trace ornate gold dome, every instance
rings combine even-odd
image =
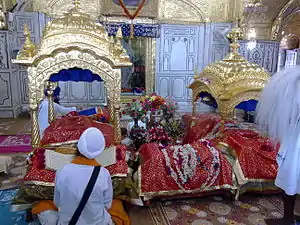
[[[60,18],[55,19],[49,22],[44,30],[40,48],[38,54],[45,55],[53,52],[68,51],[78,49],[89,52],[97,56],[104,56],[110,59],[112,65],[119,67],[130,66],[132,65],[128,55],[123,47],[121,43],[122,38],[122,32],[120,29],[116,37],[117,41],[112,37],[110,38],[104,27],[99,23],[93,21],[89,15],[81,11],[76,3],[75,5],[70,11],[66,13]]]
[[[191,86],[192,89],[195,85],[195,83],[202,83],[208,86],[209,92],[216,98],[220,100],[227,100],[231,98],[240,93],[252,91],[261,91],[268,80],[269,80],[270,76],[265,70],[265,69],[254,63],[249,62],[243,57],[239,55],[238,50],[239,46],[238,41],[242,36],[241,32],[238,28],[234,28],[228,37],[233,40],[230,53],[222,60],[214,63],[206,67],[201,74],[195,76],[195,81]]]
[[[256,64],[249,62],[243,57],[238,54],[238,50],[239,46],[238,41],[242,36],[241,29],[235,28],[228,36],[232,41],[230,53],[222,60],[214,63],[208,66],[198,76],[196,73],[194,82],[188,87],[192,89],[193,95],[193,102],[197,101],[198,97],[201,92],[208,92],[216,100],[220,114],[224,117],[232,117],[234,109],[239,103],[250,100],[258,100],[261,92],[270,76],[263,68]],[[195,102],[193,111],[195,115]]]
[[[86,32],[90,34],[90,33],[108,40],[107,37],[106,39],[107,34],[103,26],[102,25],[91,20],[90,16],[82,12],[79,8],[75,7],[72,9],[62,17],[49,22],[44,31],[43,38],[45,39],[50,37],[54,35],[57,35],[62,33],[64,34],[68,32],[75,33],[79,33]]]

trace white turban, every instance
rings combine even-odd
[[[78,149],[80,153],[84,156],[89,159],[93,159],[99,156],[103,151],[105,147],[105,141],[104,137],[102,133],[99,129],[93,127],[85,130],[80,137],[79,141],[78,142]]]

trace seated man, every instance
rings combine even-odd
[[[41,102],[39,106],[38,117],[39,126],[40,132],[40,136],[43,137],[43,134],[46,129],[49,125],[48,118],[48,109],[49,105],[48,100],[48,94],[46,89],[45,91],[45,97]],[[54,91],[53,97],[54,105],[54,112],[56,117],[59,114],[66,114],[73,111],[76,111],[76,107],[67,107],[61,106],[59,103],[59,99],[60,89],[58,86]]]
[[[42,201],[35,205],[32,211],[33,214],[38,214],[41,225],[56,225],[81,224],[96,225],[100,224],[105,225],[112,225],[114,220],[115,224],[129,225],[130,221],[122,206],[122,202],[118,200],[113,200],[113,191],[111,178],[109,173],[105,168],[101,167],[95,159],[101,154],[105,147],[105,140],[101,131],[96,128],[88,128],[81,136],[78,142],[78,156],[74,158],[71,164],[65,165],[61,171],[57,172],[56,177],[54,197],[54,201]],[[89,188],[90,192],[86,192]]]

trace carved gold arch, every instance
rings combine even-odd
[[[210,87],[211,86],[206,85],[206,84],[195,81],[198,83],[192,83],[189,87],[191,90],[192,88],[192,116],[195,117],[196,115],[196,103],[199,98],[198,97],[200,93],[206,92],[210,94],[214,98],[218,105],[219,107],[220,102],[215,93]]]
[[[287,11],[288,10],[294,6],[296,9],[296,5],[298,5],[298,7],[300,7],[300,3],[299,0],[289,0],[289,2],[283,7],[274,21],[272,25],[272,39],[274,40],[278,40],[280,35],[280,33],[282,26],[283,21],[288,18],[289,15],[293,14],[294,10],[287,16],[285,16],[285,14]]]
[[[199,94],[203,92],[205,92],[209,93],[213,97],[216,102],[218,106],[219,112],[222,118],[232,118],[234,115],[234,110],[236,106],[243,102],[251,100],[259,100],[261,93],[258,91],[254,91],[244,92],[237,94],[229,99],[220,99],[220,96],[216,96],[214,92],[210,87],[210,86],[203,83],[197,83],[199,84],[193,83],[195,84],[191,84],[189,88],[193,89],[192,90],[192,101],[193,107],[192,116],[195,117],[196,115],[196,103],[198,99]]]
[[[40,137],[37,111],[39,103],[43,98],[44,93],[45,83],[51,76],[53,74],[57,73],[63,69],[78,67],[78,68],[87,69],[101,77],[104,82],[107,89],[108,97],[108,105],[110,113],[115,129],[114,137],[116,144],[120,142],[121,135],[120,126],[120,104],[121,82],[121,70],[118,68],[114,68],[105,60],[97,57],[87,52],[83,52],[77,49],[67,52],[59,52],[55,54],[51,54],[48,56],[41,56],[35,59],[33,64],[28,67],[30,107],[32,111],[32,146],[38,146],[40,141]]]
[[[231,98],[230,100],[226,101],[220,101],[220,107],[219,105],[220,115],[224,118],[230,118],[234,115],[234,111],[235,107],[239,105],[241,103],[246,101],[255,100],[259,101],[259,99],[261,95],[261,93],[256,91],[251,91],[249,92],[241,93]]]

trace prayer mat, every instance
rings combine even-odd
[[[157,202],[153,203],[149,209],[153,219],[156,225],[219,225],[223,224],[232,225],[265,225],[264,218],[281,218],[283,214],[283,204],[279,196],[259,196],[244,195],[246,196],[241,196],[240,201],[234,201],[221,197],[209,197],[198,199]]]
[[[25,134],[22,134],[18,135],[1,135],[0,138],[0,154],[11,154],[22,153],[26,153],[30,152],[32,148],[31,145],[31,135]]]
[[[1,224],[6,225],[39,225],[39,222],[27,223],[25,219],[26,217],[26,212],[24,211],[12,212],[11,209],[11,202],[15,195],[17,191],[18,190],[14,189],[12,190],[0,191],[0,212]]]
[[[22,182],[23,180],[23,178],[26,172],[26,157],[27,157],[24,153],[24,155],[11,156],[11,162],[7,173],[1,173],[0,176],[0,190],[4,190],[18,187]]]

